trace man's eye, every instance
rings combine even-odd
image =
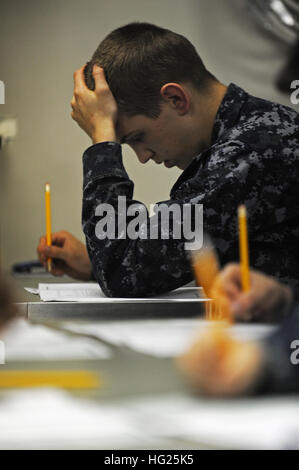
[[[143,136],[141,135],[137,135],[135,136],[130,138],[128,142],[129,144],[130,145],[142,142],[143,138]]]

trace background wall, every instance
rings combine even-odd
[[[88,138],[70,118],[70,103],[73,84],[72,73],[89,59],[100,41],[114,28],[135,20],[152,22],[185,35],[194,43],[206,64],[216,76],[226,84],[233,81],[254,94],[290,105],[288,98],[278,94],[272,86],[272,79],[284,62],[288,47],[271,40],[251,19],[240,0],[86,0],[11,0],[0,4],[0,78],[6,84],[6,105],[0,105],[0,116],[17,116],[19,128],[17,139],[0,152],[1,242],[2,267],[8,268],[15,262],[34,258],[38,239],[44,232],[44,183],[48,181],[52,186],[53,231],[67,229],[83,240],[81,228],[82,152],[90,143]],[[172,185],[180,174],[179,170],[162,168],[150,162],[142,166],[131,150],[124,145],[125,165],[130,176],[135,182],[135,198],[148,204],[167,199]]]

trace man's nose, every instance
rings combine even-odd
[[[140,162],[144,164],[146,163],[152,158],[153,154],[152,152],[148,151],[139,151],[137,155]]]

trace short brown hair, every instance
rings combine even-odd
[[[99,45],[85,69],[85,80],[88,87],[94,90],[94,81],[92,75],[93,64],[103,67],[107,81],[121,111],[130,116],[140,114],[154,118],[159,116],[161,103],[160,90],[164,84],[170,82],[183,83],[189,82],[200,91],[204,88],[215,78],[205,67],[194,46],[183,36],[166,29],[148,23],[134,22],[112,31]]]

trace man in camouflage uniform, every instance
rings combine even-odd
[[[296,288],[299,284],[299,229],[298,196],[299,156],[298,114],[290,108],[251,96],[234,83],[226,87],[207,71],[193,46],[184,37],[153,25],[133,23],[112,32],[99,46],[89,64],[74,73],[75,87],[72,102],[72,116],[91,138],[93,143],[83,154],[83,169],[84,173],[82,222],[86,240],[86,248],[65,231],[54,234],[52,248],[47,249],[44,236],[40,241],[38,252],[43,263],[49,255],[58,261],[53,267],[53,274],[61,275],[65,272],[81,279],[88,279],[92,273],[107,296],[144,296],[157,294],[180,287],[192,280],[193,275],[189,259],[185,251],[185,238],[175,239],[170,227],[169,239],[148,239],[112,238],[99,239],[95,229],[99,219],[95,209],[103,203],[113,205],[117,216],[119,196],[125,196],[128,208],[133,202],[133,183],[128,176],[122,162],[121,143],[127,143],[134,149],[142,164],[151,159],[168,167],[177,166],[184,170],[173,187],[166,205],[203,204],[203,228],[212,237],[222,264],[238,259],[237,207],[241,202],[246,205],[249,218],[250,258],[251,265]]]

